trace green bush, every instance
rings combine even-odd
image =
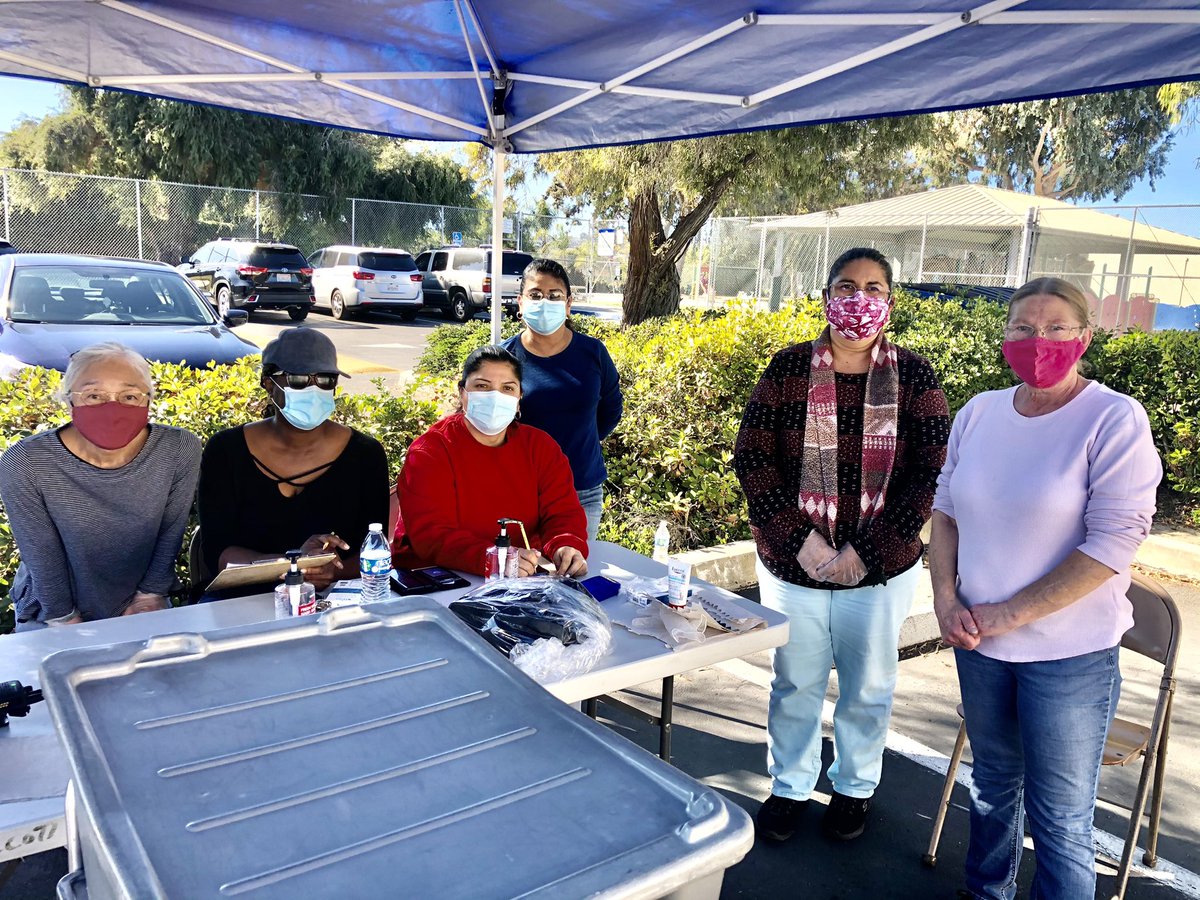
[[[457,380],[460,376],[462,363],[471,351],[490,342],[490,323],[479,320],[472,320],[466,323],[440,326],[430,334],[416,367],[418,372],[430,376]],[[572,316],[571,327],[581,333],[604,339],[620,330],[618,326],[593,316]],[[501,339],[506,340],[520,331],[519,320],[506,318],[502,321]]]

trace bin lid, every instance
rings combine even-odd
[[[739,861],[754,840],[748,816],[723,797],[559,701],[518,670],[433,600],[412,598],[361,608],[338,608],[320,616],[56,653],[43,662],[41,682],[72,764],[81,810],[95,834],[92,858],[111,868],[112,880],[136,897],[311,898],[360,896],[483,897],[657,896]]]

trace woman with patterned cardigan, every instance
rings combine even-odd
[[[831,664],[837,665],[839,697],[834,712],[834,760],[828,772],[834,791],[822,823],[827,834],[846,841],[862,835],[872,795],[878,784],[896,677],[898,633],[911,605],[920,570],[922,525],[928,520],[949,433],[948,405],[927,360],[890,343],[882,332],[892,309],[890,263],[873,248],[848,249],[833,265],[824,297],[828,326],[817,339],[781,350],[771,361],[747,404],[735,450],[734,465],[748,500],[762,603],[790,617],[790,641],[775,651],[768,723],[768,759],[773,792],[757,814],[760,834],[783,841],[793,834],[821,772],[821,719]]]

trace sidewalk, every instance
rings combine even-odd
[[[1135,562],[1154,575],[1200,581],[1200,532],[1155,527],[1149,537],[1140,547]],[[757,584],[753,541],[740,541],[682,554],[682,558],[692,563],[694,576],[734,591],[742,591]],[[912,609],[901,630],[900,650],[914,648],[939,638],[940,634],[933,608],[932,588],[927,569],[923,569]],[[928,543],[927,528],[922,538]]]

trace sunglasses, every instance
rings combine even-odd
[[[270,377],[277,379],[282,379],[282,383],[289,388],[299,390],[313,385],[324,390],[333,390],[338,382],[338,374],[334,373],[303,374],[283,373],[276,373]]]

